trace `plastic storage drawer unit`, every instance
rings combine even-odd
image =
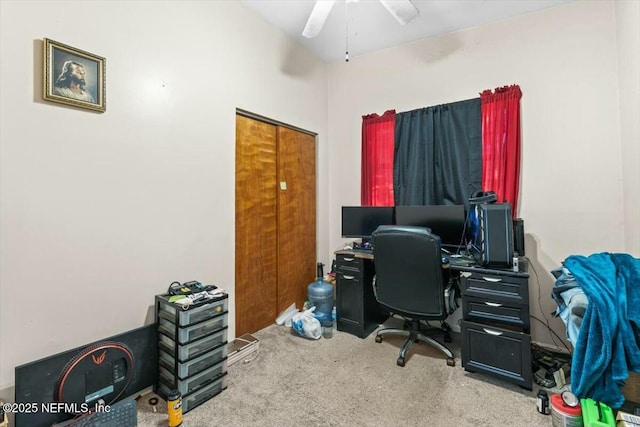
[[[153,390],[165,399],[174,389],[182,393],[183,413],[193,408],[219,393],[226,388],[225,377],[227,373],[228,295],[223,293],[212,298],[199,301],[188,306],[168,302],[170,295],[156,295],[156,315],[158,346],[157,380]]]

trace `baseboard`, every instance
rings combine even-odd
[[[259,340],[250,334],[244,334],[231,342],[228,346],[228,352],[227,365],[229,366],[240,360],[246,360],[253,357],[253,353],[257,353],[259,349]]]

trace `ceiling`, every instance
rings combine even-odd
[[[302,32],[316,0],[241,0],[245,5],[279,28],[325,62],[345,61],[347,44],[350,58],[389,47],[405,44],[413,41],[475,27],[567,3],[576,0],[411,0],[419,11],[419,16],[404,26],[399,24],[378,0],[337,0],[334,5],[319,35],[310,39],[303,37]]]

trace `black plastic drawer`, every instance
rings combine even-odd
[[[173,373],[159,365],[159,378],[158,387],[166,397],[173,390],[178,390],[184,395],[191,393],[200,389],[222,376],[227,372],[227,361],[224,360],[195,375],[184,379],[180,379]]]
[[[183,413],[186,413],[201,404],[220,393],[222,391],[226,389],[227,376],[225,372],[222,377],[193,393],[183,397],[182,404]]]
[[[519,385],[524,388],[531,390],[532,386],[531,345],[531,338],[529,334],[498,327],[494,325],[486,325],[463,320],[461,324],[462,340],[462,364],[466,371],[489,374]]]
[[[529,298],[528,291],[528,280],[523,278],[478,273],[462,273],[460,280],[460,286],[463,297],[477,297],[494,301],[518,305],[528,305]]]
[[[195,340],[211,334],[218,331],[227,326],[228,316],[224,314],[187,327],[178,327],[160,315],[158,321],[158,331],[170,337],[177,337],[178,344],[186,344]]]
[[[159,340],[158,344],[160,349],[165,351],[173,356],[177,356],[178,361],[182,362],[186,362],[216,348],[221,345],[227,343],[227,337],[228,329],[226,326],[223,330],[194,341],[184,345],[176,344],[173,338],[160,333],[158,335]]]
[[[506,304],[502,302],[490,300],[486,298],[469,297],[465,297],[462,302],[463,308],[463,319],[468,320],[482,322],[495,322],[519,327],[528,332],[530,328],[530,321],[529,306],[525,304],[515,305],[517,304]]]
[[[160,366],[165,368],[171,373],[175,373],[180,380],[195,375],[227,358],[228,349],[228,345],[220,345],[219,347],[196,358],[184,363],[177,362],[173,356],[166,352],[160,349],[158,353],[158,361]]]
[[[157,309],[157,317],[165,319],[179,326],[183,327],[195,324],[223,314],[226,314],[228,310],[228,298],[225,294],[224,298],[217,299],[205,300],[193,305],[187,310],[183,309],[182,304],[170,303],[168,300],[170,296],[166,295],[156,295]]]
[[[348,254],[337,254],[336,257],[337,270],[340,271],[349,270],[361,272],[362,268],[362,259],[358,258],[354,255]]]

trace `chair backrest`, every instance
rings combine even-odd
[[[444,286],[440,238],[425,227],[409,226],[379,226],[372,235],[374,254],[376,297],[379,303],[389,311],[412,318],[423,319],[445,319],[447,315],[444,297]]]

